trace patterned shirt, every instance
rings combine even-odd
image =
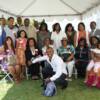
[[[73,46],[74,45],[67,45],[65,49],[62,45],[58,50],[58,55],[61,56],[64,61],[65,62],[66,62],[68,58],[69,58],[72,53],[76,54],[75,53],[75,50]]]

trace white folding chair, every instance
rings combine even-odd
[[[77,69],[76,69],[74,64],[73,70],[73,74],[75,77],[76,80],[78,77]]]
[[[3,57],[6,57],[4,55],[0,55],[0,69],[4,76],[0,81],[0,83],[4,81],[4,79],[5,81],[7,77],[12,83],[14,82],[10,75],[10,74],[4,67],[1,63],[3,59]]]
[[[5,80],[7,79],[5,78],[9,78],[9,80],[13,83],[14,82],[10,75],[10,74],[7,70],[6,71],[0,63],[1,70],[4,75],[4,76],[0,81],[0,83],[4,81]]]
[[[29,75],[28,71],[28,67],[26,65],[25,69],[26,79],[29,80],[30,73]]]

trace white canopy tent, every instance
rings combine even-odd
[[[65,23],[72,22],[74,24],[76,24],[81,20],[85,21],[85,23],[89,23],[89,21],[94,20],[98,22],[100,23],[100,21],[97,21],[98,20],[100,19],[100,0],[69,0],[0,0],[0,16],[3,17],[13,16],[15,17],[19,16],[33,18],[40,21],[40,20],[44,19],[49,23],[47,24],[52,24],[54,22],[58,21],[64,24],[63,25],[63,27]]]

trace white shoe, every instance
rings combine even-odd
[[[72,81],[72,78],[68,78],[68,81]]]

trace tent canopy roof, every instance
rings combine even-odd
[[[0,0],[0,11],[6,13],[11,14],[9,15],[20,16],[38,17],[49,16],[66,16],[81,15],[85,13],[95,7],[99,5],[100,5],[100,0],[82,0],[84,1],[80,0]]]

